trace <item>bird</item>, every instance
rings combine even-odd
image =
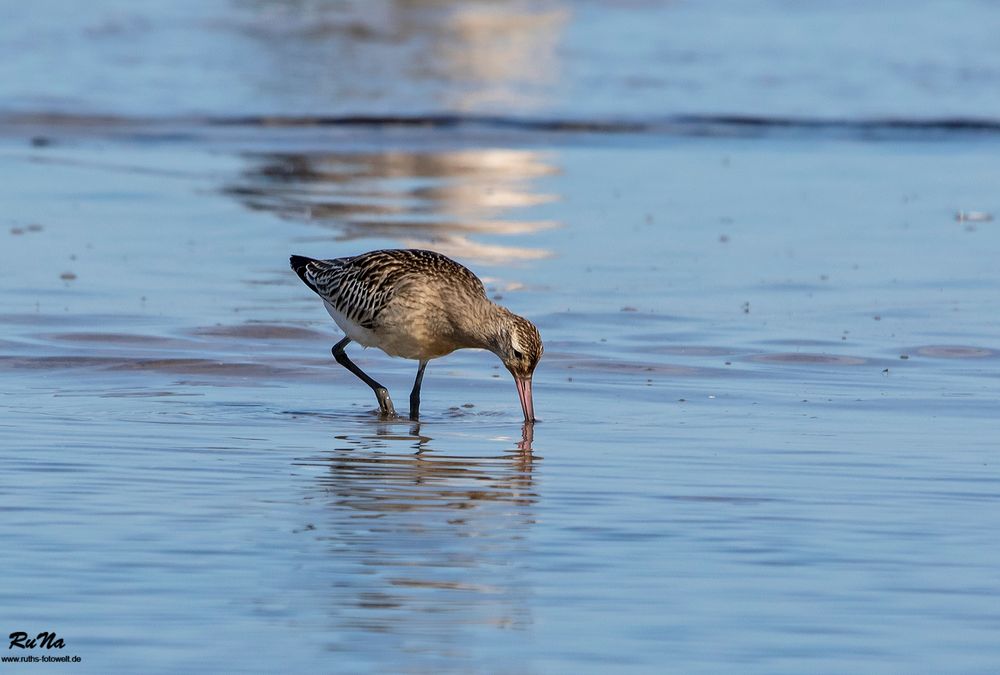
[[[304,283],[322,299],[328,313],[346,336],[332,347],[333,359],[368,385],[374,392],[382,415],[390,418],[396,415],[388,390],[353,363],[344,348],[353,341],[365,347],[376,347],[391,356],[417,360],[419,364],[410,397],[410,418],[416,420],[419,416],[421,382],[428,362],[462,348],[486,349],[496,354],[514,378],[525,422],[535,422],[532,392],[532,376],[543,353],[543,344],[537,327],[530,321],[493,302],[488,298],[482,281],[466,267],[440,253],[418,249],[384,249],[336,259],[317,259],[296,255],[290,256],[290,265]]]

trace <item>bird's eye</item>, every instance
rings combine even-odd
[[[513,349],[513,354],[516,359],[523,359],[523,354],[519,351],[515,349],[514,351]]]

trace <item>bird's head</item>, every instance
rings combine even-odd
[[[514,378],[526,421],[533,422],[534,418],[531,383],[534,370],[543,353],[543,347],[539,331],[529,320],[506,311],[490,344],[492,351],[497,355]]]

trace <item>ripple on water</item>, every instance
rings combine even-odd
[[[249,377],[275,377],[288,375],[292,370],[260,363],[240,362],[194,358],[166,358],[154,359],[119,357],[62,355],[58,356],[0,356],[0,369],[21,370],[61,370],[83,368],[93,368],[120,371],[150,371],[177,374],[192,374]]]
[[[816,339],[793,338],[791,339],[782,339],[764,340],[758,341],[758,344],[791,347],[806,347],[821,348],[825,347],[830,348],[840,346],[839,341]]]
[[[62,342],[87,343],[114,344],[133,344],[137,345],[160,344],[171,342],[170,338],[159,336],[136,334],[92,332],[68,332],[64,333],[56,333],[43,335],[42,337],[51,340]]]
[[[818,365],[853,366],[868,364],[869,360],[861,357],[818,353],[792,352],[761,354],[748,357],[752,361],[764,363]]]
[[[256,340],[298,340],[329,339],[330,334],[302,327],[277,324],[249,322],[244,324],[234,325],[223,325],[199,328],[193,331],[193,335],[215,337],[238,338]]]
[[[732,356],[737,354],[738,352],[732,348],[713,346],[681,345],[640,345],[629,350],[642,353],[662,354],[684,356],[698,356],[711,357]]]
[[[970,359],[993,358],[1000,356],[1000,351],[991,348],[960,345],[927,345],[915,348],[913,351],[920,355],[932,358],[953,359]]]
[[[564,360],[560,365],[567,369],[583,372],[630,374],[656,373],[677,376],[691,376],[706,375],[712,373],[711,369],[671,364],[659,364],[644,362],[634,362],[615,359],[579,358]]]

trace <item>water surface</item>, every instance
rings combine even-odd
[[[662,137],[568,144],[433,145],[433,136],[414,147],[364,142],[299,151],[253,148],[205,152],[199,144],[78,141],[41,150],[8,139],[0,161],[10,228],[4,235],[3,454],[9,570],[2,603],[11,626],[52,626],[94,671],[152,664],[164,670],[245,665],[433,670],[589,670],[615,665],[714,670],[738,663],[757,670],[947,668],[977,670],[995,660],[997,552],[992,540],[998,480],[992,468],[998,354],[996,228],[954,220],[958,209],[992,209],[995,148],[980,143],[685,140]],[[429,367],[421,423],[379,421],[370,392],[328,358],[337,334],[319,304],[286,268],[287,252],[333,257],[388,244],[440,246],[485,276],[490,293],[540,324],[547,354],[535,378],[541,422],[525,444],[514,387],[491,354],[462,351]],[[412,364],[357,349],[357,361],[403,397],[413,375]],[[277,131],[266,144],[295,147],[295,131]]]
[[[0,150],[0,439],[5,583],[0,586],[0,617],[8,631],[57,630],[81,672],[273,671],[488,672],[989,672],[1000,662],[997,436],[1000,286],[996,183],[1000,168],[988,82],[996,50],[983,42],[992,6],[963,2],[977,22],[941,22],[940,5],[891,10],[757,2],[754,15],[686,4],[547,4],[534,9],[392,3],[385,12],[307,3],[301,16],[276,3],[200,4],[189,13],[107,2],[56,25],[40,19],[34,4],[15,10],[39,46],[4,61],[36,73],[61,44],[80,53],[42,85],[5,77]],[[286,266],[289,253],[329,258],[386,246],[428,246],[455,256],[483,277],[491,297],[538,323],[547,348],[534,380],[539,424],[525,431],[513,383],[492,354],[463,350],[428,366],[420,422],[379,419],[371,392],[329,357],[338,333],[318,301]],[[481,33],[497,21],[516,29],[535,71],[482,74],[497,47]],[[352,345],[350,355],[405,403],[416,365]],[[330,49],[374,70],[316,75]],[[449,52],[464,39],[485,51],[458,73]],[[732,49],[686,44],[705,21]],[[859,68],[829,69],[845,51],[873,66],[859,83]],[[851,51],[846,24],[884,36]],[[784,56],[809,35],[822,35],[790,69]],[[642,81],[653,47],[672,67]],[[184,79],[190,98],[134,87],[153,78],[169,93]],[[713,117],[732,112],[768,117],[763,124]],[[964,116],[987,118],[978,128],[946,121]],[[125,48],[136,39],[151,45],[139,59]],[[624,35],[609,58],[606,34]],[[763,90],[759,76],[784,74]],[[777,117],[803,115],[790,129]]]

